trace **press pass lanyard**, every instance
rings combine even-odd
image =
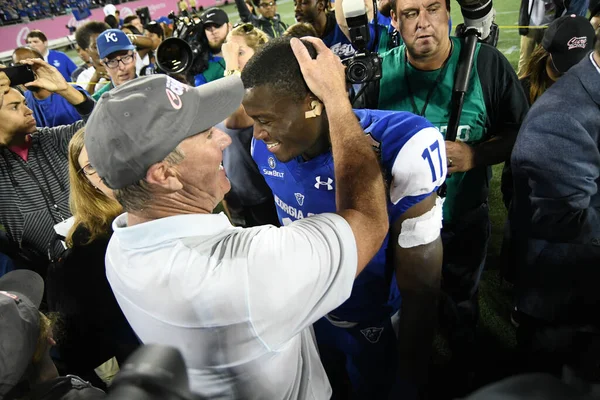
[[[404,57],[405,65],[405,72],[404,77],[409,96],[414,113],[416,113],[420,116],[424,117],[429,103],[437,87],[443,78],[449,61],[452,55],[454,45],[452,43],[450,52],[447,58],[444,62],[433,85],[430,89],[426,97],[425,102],[422,109],[419,114],[415,100],[414,93],[410,85],[408,74],[408,58],[406,52]]]

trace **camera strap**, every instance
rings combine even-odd
[[[433,85],[430,89],[426,97],[425,102],[423,106],[421,111],[419,113],[415,100],[414,93],[411,87],[408,74],[408,56],[406,52],[404,56],[405,66],[405,71],[404,78],[407,89],[413,110],[413,113],[417,114],[420,116],[424,117],[429,103],[439,84],[443,78],[445,74],[448,64],[453,52],[454,47],[451,43],[451,48],[448,56],[444,62]]]

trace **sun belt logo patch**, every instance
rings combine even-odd
[[[304,199],[304,195],[300,193],[295,193],[295,197],[297,201],[300,206],[303,206]]]
[[[580,48],[585,49],[587,44],[587,37],[583,36],[585,37],[574,37],[569,40],[567,44],[569,50],[577,48]]]
[[[372,327],[371,328],[367,328],[360,330],[360,331],[367,340],[371,343],[376,343],[379,341],[384,328]]]
[[[274,158],[273,157],[269,157],[268,160],[268,164],[271,169],[274,169],[276,166],[276,162]]]
[[[334,190],[332,185],[333,181],[334,180],[329,177],[328,176],[327,181],[321,181],[321,176],[317,176],[316,178],[316,182],[314,186],[316,189],[320,189],[322,186],[326,186],[328,191]]]

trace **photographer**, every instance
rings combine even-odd
[[[203,72],[195,76],[195,86],[200,86],[206,83],[222,78],[226,68],[222,53],[222,47],[228,35],[232,28],[227,15],[224,11],[218,8],[210,8],[203,13],[201,17],[201,21],[204,25],[204,30],[208,40],[210,51],[208,62],[208,68]]]
[[[243,22],[252,24],[263,31],[271,38],[282,36],[288,26],[281,19],[281,18],[277,12],[277,7],[276,0],[259,0],[260,2],[255,6],[261,16],[256,16],[249,10],[245,1],[243,0],[236,0],[236,4],[240,18]]]
[[[0,166],[5,173],[0,174],[0,222],[6,230],[14,253],[27,261],[29,267],[44,270],[47,262],[48,245],[54,236],[53,226],[70,217],[67,153],[68,142],[77,130],[83,126],[94,105],[93,100],[67,83],[58,70],[40,59],[22,60],[22,63],[31,67],[36,76],[35,81],[24,84],[26,87],[33,86],[58,94],[75,107],[84,120],[70,125],[37,129],[33,113],[18,90],[10,87],[11,83],[5,73],[0,71]]]
[[[33,86],[29,86],[24,93],[28,107],[32,110],[38,127],[53,127],[63,125],[68,125],[80,120],[81,118],[75,107],[67,102],[65,98],[55,93],[52,93],[44,89]],[[19,65],[22,60],[31,59],[44,59],[37,50],[27,47],[16,48],[13,54],[13,61],[15,65]]]
[[[329,115],[332,152],[335,159],[338,195],[337,212],[318,215],[283,227],[233,228],[224,214],[211,214],[230,187],[221,163],[223,150],[231,143],[228,136],[213,127],[237,109],[245,91],[239,76],[223,78],[194,89],[161,74],[127,83],[101,99],[86,128],[85,144],[91,164],[114,193],[126,212],[113,222],[114,232],[106,254],[106,274],[121,309],[142,341],[178,347],[185,358],[193,391],[207,398],[283,399],[330,398],[331,390],[320,362],[310,325],[349,297],[353,280],[382,245],[388,226],[383,182],[377,160],[348,102],[342,64],[324,45],[319,45],[319,57],[313,61],[300,41],[292,38],[306,84],[325,105],[332,105]]]

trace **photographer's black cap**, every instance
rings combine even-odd
[[[228,15],[222,10],[218,8],[210,8],[204,12],[201,16],[201,20],[203,24],[208,25],[215,25],[220,27],[224,24],[229,22]]]
[[[559,18],[553,21],[549,26],[543,37],[542,44],[543,48],[551,54],[554,65],[559,72],[564,73],[586,56],[592,49],[594,45],[595,33],[593,28],[588,20],[583,17],[570,14]]]

